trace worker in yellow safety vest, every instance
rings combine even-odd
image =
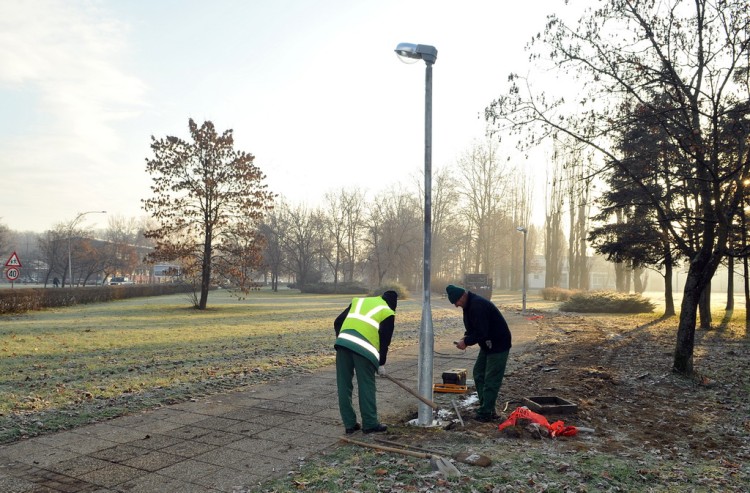
[[[352,303],[334,320],[334,329],[337,337],[334,346],[336,350],[336,370],[339,408],[346,433],[350,434],[362,429],[364,433],[386,432],[387,427],[379,422],[377,412],[375,374],[384,375],[388,349],[393,335],[398,295],[395,291],[388,290],[380,296],[359,298],[353,298]],[[353,388],[353,378],[356,371],[359,407],[362,418],[362,424],[358,423],[352,400]]]

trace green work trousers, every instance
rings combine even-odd
[[[376,370],[370,360],[346,348],[336,347],[336,369],[339,410],[345,428],[353,428],[357,422],[357,417],[352,403],[354,373],[356,372],[358,391],[358,399],[360,411],[362,418],[362,426],[365,430],[377,427],[379,423],[377,415],[376,394]]]
[[[490,417],[495,415],[496,402],[503,379],[509,354],[509,351],[498,353],[490,353],[485,350],[480,348],[479,354],[475,363],[473,370],[473,375],[479,401],[479,407],[477,411],[477,416]]]

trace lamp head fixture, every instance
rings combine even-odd
[[[437,50],[434,46],[409,43],[399,43],[394,51],[404,63],[413,63],[411,60],[415,61],[420,59],[424,60],[426,64],[434,64],[437,57]]]
[[[527,232],[526,228],[522,226],[519,226],[515,229],[520,232],[525,233]]]

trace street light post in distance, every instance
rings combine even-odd
[[[434,46],[408,43],[399,43],[394,51],[402,61],[412,60],[416,61],[422,59],[426,64],[425,87],[425,133],[424,164],[425,186],[424,221],[423,299],[422,318],[420,328],[420,351],[418,369],[418,389],[420,396],[432,401],[433,389],[433,366],[434,334],[432,320],[430,300],[431,250],[431,173],[432,129],[432,69],[437,57],[437,50]],[[419,403],[417,424],[424,426],[433,424],[432,408],[424,403]]]
[[[86,211],[78,214],[75,219],[71,222],[68,228],[68,260],[69,282],[69,287],[72,288],[73,286],[72,262],[71,247],[71,240],[73,232],[73,229],[81,218],[88,214],[92,214],[97,213],[106,214],[106,211]]]

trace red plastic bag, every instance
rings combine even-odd
[[[576,435],[578,430],[573,426],[565,426],[563,421],[556,421],[551,425],[544,416],[530,410],[526,406],[516,408],[511,414],[508,419],[498,426],[498,431],[501,431],[509,426],[515,426],[519,419],[529,420],[538,424],[548,429],[551,437],[560,436],[572,436]]]

